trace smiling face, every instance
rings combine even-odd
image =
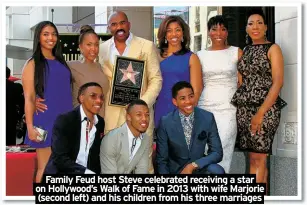
[[[246,31],[251,38],[253,42],[255,41],[264,42],[265,40],[265,34],[267,30],[267,26],[265,25],[264,20],[261,15],[257,14],[254,14],[249,17],[247,22]]]
[[[211,27],[209,31],[209,36],[212,42],[212,45],[215,46],[221,45],[225,45],[225,41],[226,41],[228,36],[228,32],[226,28],[223,24],[216,24]]]
[[[167,26],[166,33],[166,38],[169,44],[169,45],[174,46],[180,46],[183,38],[183,30],[179,23],[177,22],[172,22]]]
[[[40,41],[39,39],[40,45],[42,50],[47,50],[52,51],[52,50],[55,46],[57,42],[57,38],[58,39],[56,30],[52,26],[48,25],[47,25],[41,30],[40,37]]]
[[[146,132],[147,129],[149,124],[149,118],[150,120],[149,114],[149,110],[147,106],[143,105],[134,105],[129,111],[126,116],[127,124],[132,133],[136,136],[139,136],[140,133],[142,133]]]
[[[89,86],[89,87],[85,89],[83,93],[81,94],[79,98],[80,102],[82,105],[83,109],[87,116],[91,118],[94,115],[98,114],[102,106],[104,99],[102,88],[97,86]]]
[[[194,110],[194,107],[195,99],[193,90],[190,88],[184,88],[180,90],[179,90],[177,94],[176,98],[172,98],[172,101],[175,106],[177,106],[181,113],[185,115],[186,116],[190,115]]]
[[[99,49],[99,40],[96,34],[92,33],[86,33],[88,34],[83,34],[85,35],[82,41],[79,46],[82,53],[86,61],[90,62],[94,62],[94,61],[98,55]]]
[[[122,12],[118,12],[112,15],[108,22],[108,28],[111,33],[114,37],[115,41],[121,42],[125,42],[128,39],[129,35],[130,27],[130,23],[128,20],[127,16]]]

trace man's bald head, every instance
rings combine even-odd
[[[128,39],[130,32],[130,23],[127,16],[124,12],[120,11],[115,11],[109,16],[108,21],[108,29],[114,37],[115,42],[118,43],[126,43],[124,42]]]
[[[128,21],[128,17],[127,17],[126,13],[125,13],[122,11],[115,11],[112,13],[111,14],[108,18],[108,24],[109,24],[111,19],[116,16],[118,15],[122,15],[125,19],[127,21]]]

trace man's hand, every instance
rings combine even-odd
[[[192,174],[192,172],[197,168],[195,167],[190,163],[191,164],[187,164],[183,170],[182,170],[180,174]]]
[[[40,98],[36,98],[35,102],[36,110],[36,114],[38,114],[38,111],[43,112],[47,110],[47,105],[46,105],[43,103],[41,103],[45,101],[45,99]]]

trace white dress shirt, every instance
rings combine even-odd
[[[114,41],[114,37],[111,38],[111,43],[110,58],[110,62],[115,65],[115,59],[116,55],[122,56],[127,56],[128,54],[131,43],[133,36],[134,35],[130,32],[128,39],[125,41],[126,47],[122,55],[120,55],[120,54],[117,49]]]
[[[143,140],[143,136],[141,133],[139,137],[135,137],[130,130],[127,124],[126,123],[128,134],[129,150],[129,162],[131,161],[137,152],[141,144],[142,138]],[[135,149],[134,147],[132,154],[131,151],[131,150],[133,143],[133,139],[136,139]]]
[[[94,141],[95,137],[96,129],[95,125],[98,123],[98,119],[96,115],[94,115],[94,124],[91,129],[88,136],[88,143],[86,140],[86,134],[87,118],[82,106],[81,104],[80,108],[81,118],[81,135],[79,151],[76,161],[76,163],[77,163],[85,167],[86,168],[87,166],[89,151]],[[95,174],[94,172],[88,169],[86,169],[85,174]]]

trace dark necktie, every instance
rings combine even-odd
[[[184,118],[185,125],[184,126],[184,132],[186,139],[186,141],[189,148],[191,138],[192,130],[192,125],[190,121],[186,118]]]
[[[131,155],[132,155],[136,145],[136,138],[134,137],[132,142],[131,151]]]

